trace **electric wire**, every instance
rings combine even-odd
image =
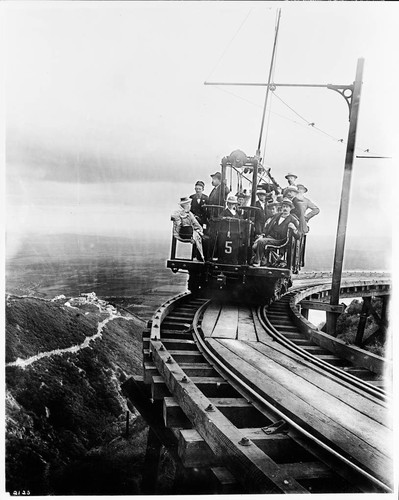
[[[216,63],[207,78],[207,81],[209,78],[214,72],[227,52],[235,38],[236,38],[252,12],[253,9],[250,9],[250,10],[245,18],[241,23],[239,27],[236,32],[230,40]]]
[[[283,119],[291,122],[310,130],[316,131],[328,137],[333,141],[346,145],[347,141],[342,138],[338,138],[321,129],[315,125],[315,122],[310,122],[299,113],[297,112],[282,99],[273,91],[272,95],[276,96],[279,100],[291,110],[299,117],[301,118],[302,122],[298,122],[298,121],[271,110],[270,109],[270,113]],[[247,103],[258,108],[262,107],[261,105],[252,101],[233,92],[228,90],[223,87],[214,86],[213,88],[230,95]],[[376,153],[372,153],[369,148],[365,148],[361,146],[357,146],[355,149],[356,151],[364,153],[370,153],[370,155],[377,156],[381,158],[391,158],[381,155],[377,155]]]

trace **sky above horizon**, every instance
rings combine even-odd
[[[394,48],[399,47],[399,9],[394,2],[237,2],[7,2],[1,7],[5,18],[6,188],[6,226],[8,234],[75,232],[88,234],[121,235],[137,231],[171,233],[170,214],[177,206],[177,199],[193,192],[196,179],[205,180],[207,194],[211,188],[209,175],[219,168],[221,158],[238,148],[254,156],[258,140],[264,94],[263,88],[204,86],[204,81],[266,82],[268,77],[277,7],[282,9],[274,82],[285,83],[352,84],[359,56],[366,58],[357,137],[357,154],[393,156],[398,127],[394,108],[397,102]],[[293,170],[309,189],[309,196],[320,208],[322,213],[311,221],[312,235],[335,235],[348,131],[348,110],[345,101],[336,93],[326,89],[278,88],[271,100],[270,117],[264,135],[266,140],[265,162],[282,186],[286,172]],[[365,230],[377,237],[391,235],[393,159],[357,159],[354,164],[348,234],[363,235]]]

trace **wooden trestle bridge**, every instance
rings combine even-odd
[[[306,280],[297,281],[291,291],[268,307],[252,307],[198,298],[186,292],[169,299],[158,308],[143,333],[143,381],[147,386],[152,403],[162,401],[164,426],[172,431],[178,443],[178,453],[183,466],[201,468],[217,481],[217,492],[250,493],[298,493],[391,492],[393,487],[391,381],[391,362],[356,346],[350,345],[319,330],[307,320],[307,310],[328,299],[332,278],[308,274]],[[364,274],[343,275],[340,297],[389,297],[391,284],[389,276]],[[386,325],[385,318],[379,318]]]

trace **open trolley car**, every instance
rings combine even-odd
[[[239,207],[242,214],[239,218],[231,217],[223,217],[224,198],[221,205],[206,205],[208,217],[203,239],[204,261],[199,261],[195,258],[196,250],[194,244],[190,258],[179,257],[179,246],[185,245],[172,236],[171,255],[166,265],[174,272],[189,272],[188,287],[192,292],[210,295],[216,290],[226,290],[230,298],[263,303],[276,299],[292,285],[291,276],[299,271],[300,267],[304,265],[305,235],[301,235],[299,239],[295,239],[289,229],[286,239],[277,246],[268,244],[265,249],[265,266],[257,267],[251,264],[252,256],[252,249],[255,239],[255,225],[256,211],[261,209],[255,206],[257,188],[260,184],[269,188],[270,192],[277,184],[270,175],[270,169],[266,169],[262,166],[258,157],[248,157],[241,151],[235,151],[228,156],[223,158],[221,163],[222,185],[226,185],[233,191],[236,184],[238,191],[246,193],[248,199],[247,206]]]

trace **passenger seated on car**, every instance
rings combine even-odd
[[[275,215],[277,214],[278,210],[278,209],[281,205],[281,202],[277,201],[271,201],[266,204],[266,223]]]
[[[275,215],[267,221],[264,228],[264,233],[255,242],[253,246],[253,251],[255,254],[252,260],[252,265],[256,267],[263,265],[267,265],[265,253],[265,249],[267,245],[272,245],[276,246],[283,245],[287,237],[288,231],[290,228],[295,239],[300,239],[299,225],[297,220],[289,213],[294,206],[292,202],[288,198],[284,198],[282,202],[282,212]]]
[[[226,200],[226,208],[221,212],[220,216],[222,217],[239,218],[236,208],[238,203],[237,198],[237,197],[231,194],[229,194]]]
[[[190,211],[191,199],[187,197],[180,198],[179,206],[181,208],[171,215],[171,219],[173,222],[173,234],[176,239],[180,241],[195,244],[198,252],[204,262],[203,246],[202,245],[203,229],[195,217]]]
[[[241,208],[246,206],[247,196],[244,192],[239,192],[236,194],[237,200],[237,209],[236,209],[238,217],[241,219],[248,219],[249,215],[248,211]]]

